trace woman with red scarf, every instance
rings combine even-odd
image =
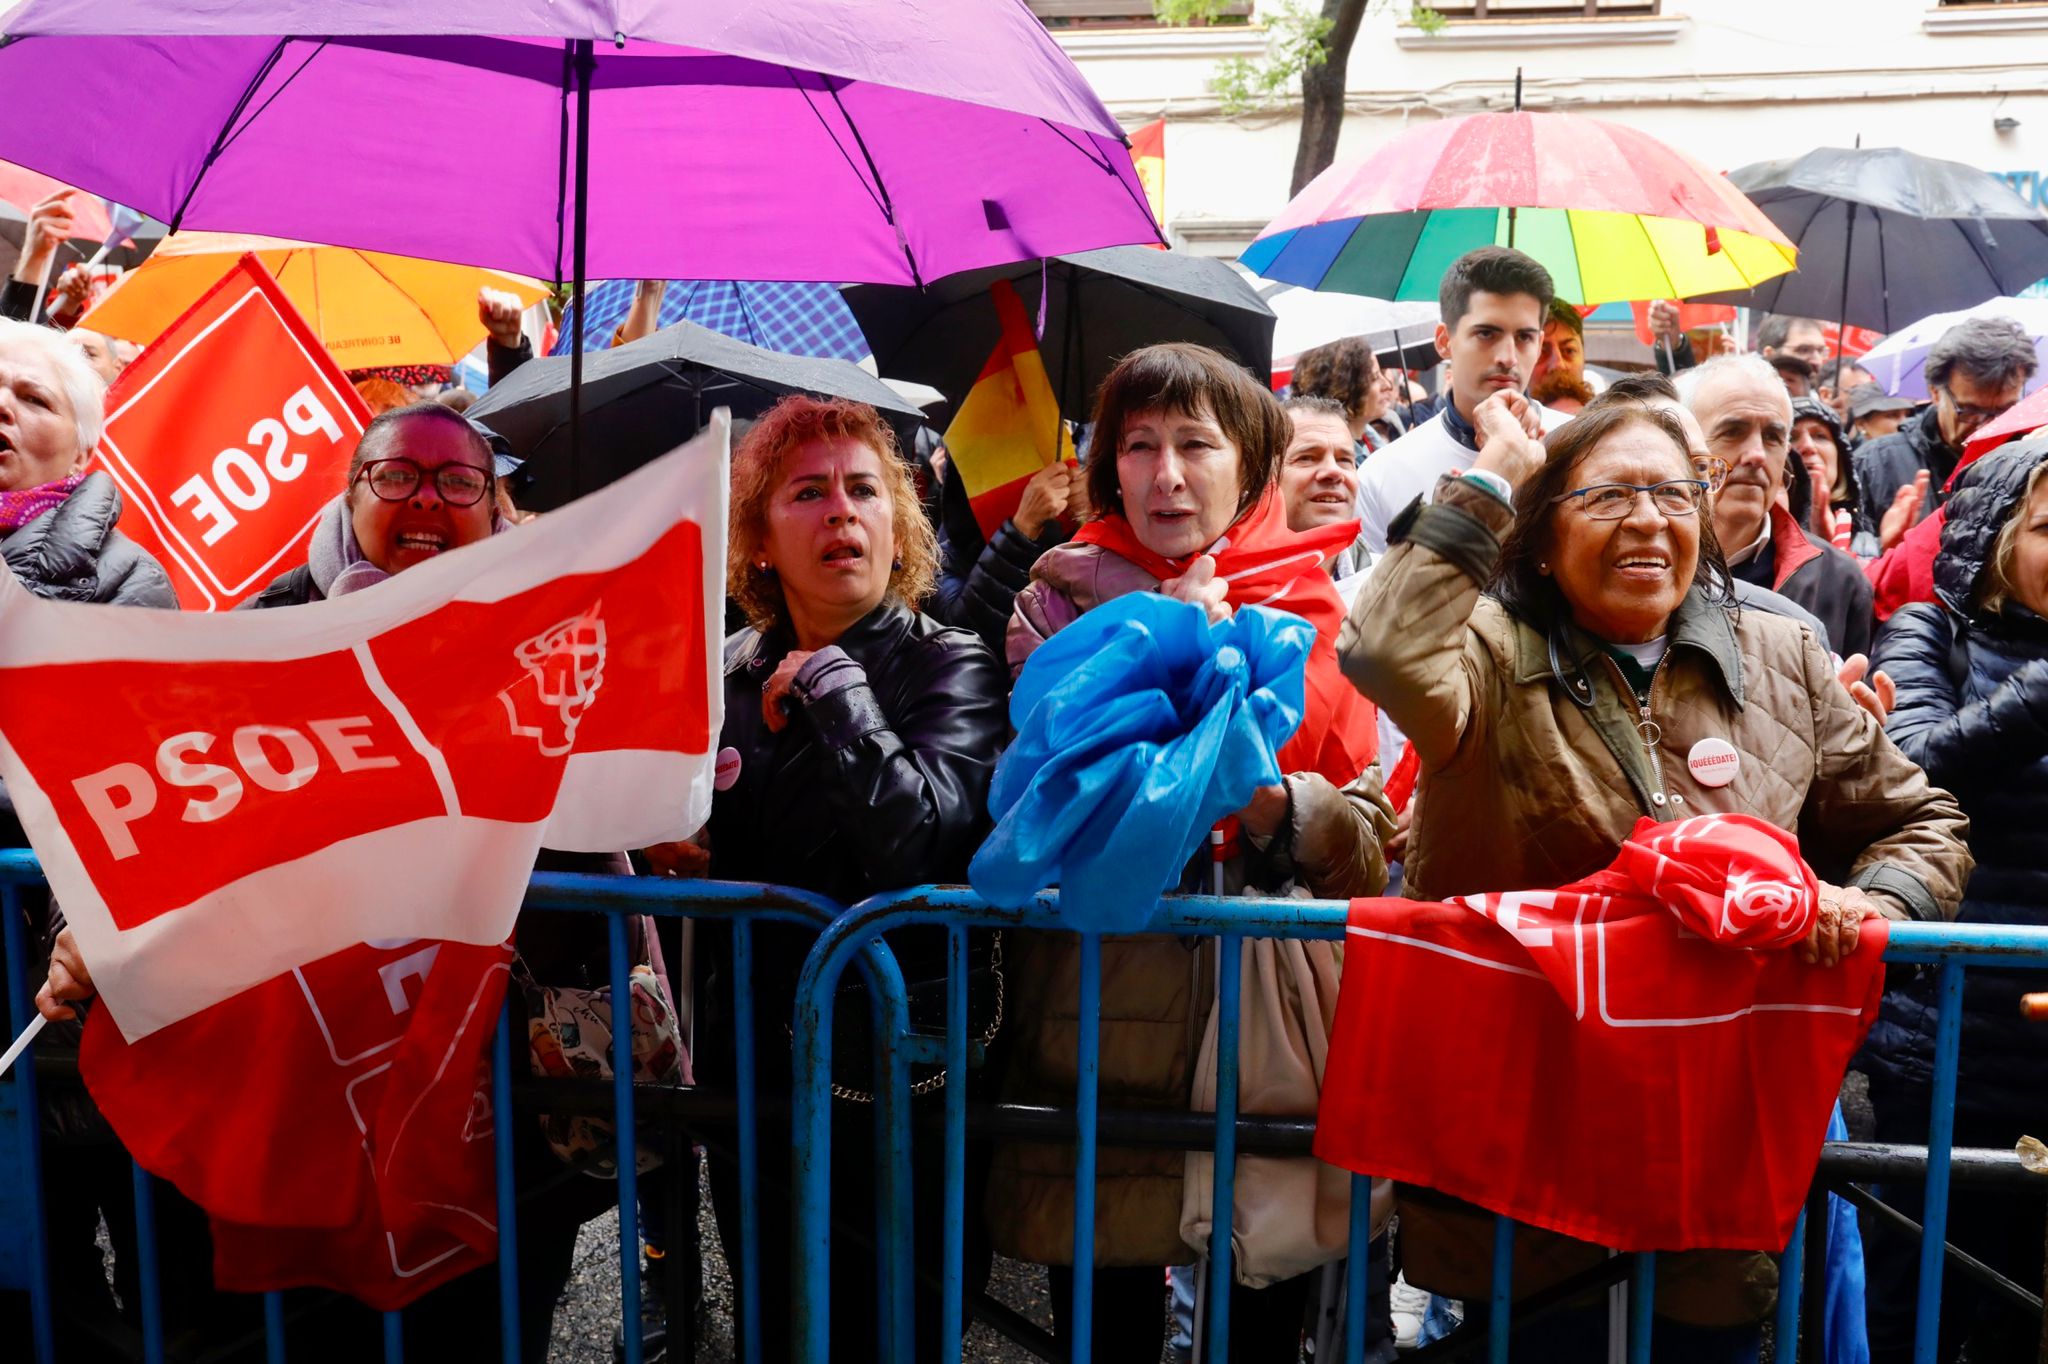
[[[1343,607],[1321,563],[1356,535],[1356,522],[1300,534],[1288,531],[1275,476],[1290,426],[1276,399],[1243,369],[1207,348],[1176,343],[1137,350],[1120,362],[1099,391],[1087,478],[1097,518],[1040,559],[1015,603],[1006,654],[1013,677],[1037,646],[1091,608],[1129,592],[1153,591],[1201,605],[1217,620],[1249,604],[1293,611],[1317,625],[1302,726],[1278,754],[1285,777],[1224,823],[1222,876],[1227,889],[1275,895],[1295,885],[1320,898],[1377,895],[1386,883],[1381,844],[1394,831],[1375,762],[1373,709],[1341,676],[1333,649]],[[1103,938],[1099,1092],[1104,1108],[1187,1111],[1199,1042],[1214,996],[1213,948],[1187,938],[1141,935]],[[1178,1151],[1104,1149],[1099,1152],[1093,1357],[1107,1359],[1158,1358],[1163,1314],[1161,1266],[1195,1260],[1180,1238],[1183,1154]],[[1010,977],[1016,1024],[1003,1093],[1008,1103],[1072,1103],[1079,949],[1073,935],[1021,935]],[[998,1149],[987,1205],[998,1251],[1051,1266],[1055,1328],[1065,1338],[1071,1294],[1072,1148],[1010,1143]],[[1239,1359],[1292,1358],[1299,1342],[1308,1275],[1261,1290],[1234,1290],[1231,1353]],[[1210,891],[1216,869],[1206,853],[1188,866],[1183,890]]]

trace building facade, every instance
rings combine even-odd
[[[2048,3],[1938,3],[1934,0],[1563,0],[1435,0],[1448,21],[1431,33],[1409,24],[1407,0],[1371,0],[1348,65],[1340,159],[1363,156],[1415,121],[1511,107],[1518,69],[1526,108],[1564,110],[1632,125],[1720,170],[1831,145],[1895,146],[1974,165],[2004,176],[2033,201],[2048,206]],[[1209,86],[1220,59],[1264,55],[1274,0],[1241,4],[1232,18],[1203,27],[1168,28],[1150,21],[1150,0],[1030,0],[1127,128],[1166,118],[1166,229],[1177,248],[1233,257],[1286,202],[1300,124],[1298,102],[1236,116],[1224,114]]]

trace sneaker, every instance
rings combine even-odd
[[[1390,1288],[1390,1322],[1394,1334],[1396,1349],[1411,1350],[1419,1347],[1424,1318],[1429,1306],[1431,1295],[1424,1290],[1409,1285],[1403,1276],[1397,1276]]]
[[[641,1358],[644,1364],[665,1364],[668,1359],[666,1310],[656,1285],[656,1275],[661,1272],[660,1256],[651,1254],[643,1263],[640,1300]],[[612,1354],[615,1364],[623,1364],[626,1357],[623,1324],[613,1327]]]

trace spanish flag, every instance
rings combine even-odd
[[[1156,223],[1163,234],[1165,214],[1165,141],[1166,120],[1161,118],[1139,128],[1130,134],[1130,148],[1134,164]]]
[[[1023,304],[1010,281],[998,279],[991,291],[1001,326],[1001,338],[945,433],[944,444],[969,496],[974,515],[985,537],[991,536],[1018,508],[1026,481],[1054,461],[1074,459],[1074,445],[1066,430]]]

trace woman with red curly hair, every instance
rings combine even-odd
[[[796,396],[776,404],[743,438],[733,462],[727,583],[751,624],[727,641],[718,791],[709,826],[709,871],[715,878],[792,885],[849,904],[879,892],[931,882],[959,882],[989,823],[986,804],[996,759],[1007,737],[1007,684],[995,658],[975,634],[942,625],[919,610],[937,577],[937,543],[890,429],[869,406]],[[872,1350],[875,1299],[870,1108],[841,1098],[835,1104],[834,1278],[831,1319],[836,1337]],[[781,1269],[788,1264],[790,1136],[786,1118],[763,1114],[759,1136],[762,1359],[787,1359],[790,1287]],[[759,1094],[788,1094],[793,986],[814,935],[764,924],[754,932],[754,1018]],[[699,1077],[714,1085],[732,1083],[733,985],[729,938],[707,932],[701,962]],[[834,1077],[841,1092],[871,1088],[863,1046],[868,1005],[853,986],[843,991]],[[937,929],[892,933],[889,941],[918,1002],[921,981],[944,997],[945,934]],[[944,1162],[936,1151],[914,1163],[918,1258],[937,1264]],[[740,1247],[736,1151],[712,1147],[711,1182],[722,1238],[735,1265]],[[918,1359],[936,1357],[937,1303],[919,1274]]]

